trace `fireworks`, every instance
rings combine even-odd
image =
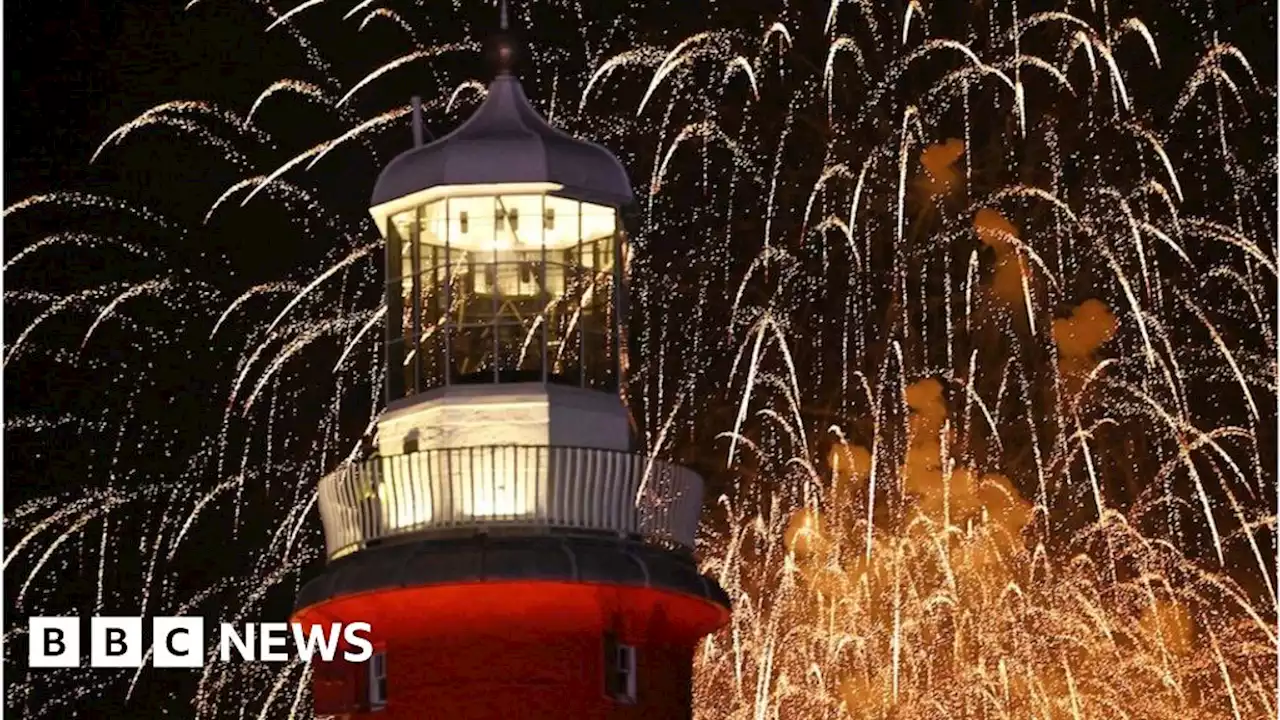
[[[526,83],[554,123],[612,146],[638,182],[631,400],[648,452],[690,460],[713,476],[702,558],[735,601],[732,625],[700,648],[695,688],[699,718],[1251,718],[1275,716],[1275,621],[1275,166],[1273,78],[1227,40],[1211,6],[1062,5],[833,2],[817,7],[723,5],[697,19],[656,2],[604,19],[571,2],[522,3],[515,12],[533,47]],[[427,94],[424,110],[443,128],[467,114],[483,91],[468,29],[369,3],[258,7],[264,27],[300,46],[307,64],[265,88],[246,88],[242,113],[204,102],[174,101],[146,110],[105,139],[92,161],[107,164],[145,143],[193,143],[224,158],[198,210],[72,192],[26,199],[7,208],[8,370],[43,364],[91,376],[100,389],[57,410],[34,401],[10,413],[7,433],[34,448],[70,447],[60,466],[87,480],[9,509],[5,577],[23,613],[282,615],[320,548],[314,482],[350,455],[378,407],[379,245],[359,206],[371,184],[337,170],[338,157],[369,156],[371,170],[408,145],[407,106],[378,105],[374,97]],[[307,713],[305,667],[217,666],[146,701],[151,672],[18,674],[7,695],[9,708],[56,717],[111,697],[201,716]],[[252,259],[260,248],[233,245],[238,221],[283,213],[294,236],[286,272],[233,279],[210,253],[193,259],[186,245],[201,242]],[[336,23],[360,39],[380,26],[402,45],[345,83],[309,32]],[[297,103],[339,129],[311,144],[266,129],[282,104]],[[36,278],[61,252],[95,260],[67,285]],[[87,210],[114,219],[113,238],[78,225]],[[397,94],[384,89],[413,66],[430,70]],[[200,432],[172,428],[175,412],[189,413]],[[208,537],[235,549],[209,558]]]
[[[1005,475],[979,473],[950,459],[951,425],[936,381],[922,381],[907,388],[911,436],[899,474],[908,503],[899,517],[868,522],[864,512],[872,458],[867,448],[838,444],[832,450],[835,473],[824,500],[813,507],[754,518],[736,514],[730,549],[716,567],[740,593],[731,635],[708,642],[698,680],[705,717],[769,717],[1264,717],[1274,712],[1274,626],[1238,585],[1187,560],[1178,548],[1142,535],[1134,526],[1148,509],[1111,512],[1050,550],[1028,529],[1046,509],[1024,501]]]

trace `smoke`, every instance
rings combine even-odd
[[[1274,668],[1273,641],[1265,624],[1206,611],[1240,602],[1226,585],[1184,583],[1182,573],[1204,580],[1199,570],[1179,562],[1122,523],[1100,527],[1112,562],[1099,563],[1087,552],[1050,556],[1027,532],[1035,511],[1008,476],[966,461],[954,433],[960,415],[942,382],[928,377],[907,385],[902,399],[908,409],[902,435],[880,428],[880,439],[903,439],[869,448],[850,441],[838,442],[827,452],[832,482],[821,501],[782,516],[779,526],[758,516],[745,524],[747,543],[782,543],[781,566],[752,567],[771,591],[760,596],[740,585],[735,614],[734,646],[750,648],[777,668],[773,688],[782,717],[818,717],[813,692],[844,717],[874,718],[991,717],[1110,717],[1109,709],[1134,707],[1133,718],[1225,717],[1223,696],[1210,690],[1226,676],[1236,688]],[[1086,301],[1052,326],[1064,362],[1090,363],[1116,330],[1116,320],[1103,302]],[[727,648],[710,646],[703,660],[718,672],[699,692],[708,701],[729,697],[739,670]],[[897,473],[887,458],[901,451]],[[1115,579],[1116,567],[1126,568],[1122,582]],[[995,701],[1003,712],[985,713]],[[873,496],[877,512],[867,512]]]
[[[947,424],[948,412],[941,384],[933,378],[916,381],[906,389],[906,401],[911,412],[909,423],[911,438],[902,471],[906,491],[914,499],[916,511],[938,525],[949,524],[962,527],[974,523],[991,523],[999,527],[993,537],[1018,538],[1031,517],[1031,508],[1006,476],[957,465],[954,459],[947,457],[945,451],[955,440]]]
[[[998,211],[984,207],[976,213],[973,222],[975,230],[981,242],[995,252],[994,268],[991,283],[991,289],[997,298],[1015,307],[1019,306],[1023,293],[1023,275],[1022,262],[1015,245],[1020,238],[1017,228]]]
[[[1016,489],[1008,477],[997,473],[986,473],[960,464],[947,452],[955,443],[954,427],[948,424],[949,412],[942,385],[937,379],[927,378],[912,383],[906,389],[904,398],[909,411],[907,426],[909,441],[900,470],[903,486],[911,502],[911,512],[939,525],[949,524],[963,527],[970,523],[994,523],[1008,536],[1018,536],[1031,518],[1031,506]],[[845,512],[866,500],[872,462],[871,450],[863,446],[846,442],[833,444],[828,456],[832,481],[828,507]],[[825,531],[818,512],[802,507],[790,516],[784,535],[785,548],[799,556],[810,554]],[[864,516],[864,506],[853,515]]]
[[[1020,549],[1022,532],[1032,518],[1032,508],[1005,475],[966,467],[948,454],[956,439],[942,385],[937,379],[927,378],[908,385],[904,398],[909,411],[907,426],[909,440],[899,472],[908,501],[906,522],[922,520],[932,527],[950,526],[966,531],[966,537],[957,540],[965,552],[975,554],[971,564],[992,567],[1003,564],[1003,557]],[[873,453],[866,447],[840,441],[830,449],[831,490],[822,510],[806,506],[791,512],[782,536],[783,546],[804,571],[813,571],[823,564],[824,553],[841,543],[835,535],[866,516]]]
[[[948,195],[962,184],[962,173],[956,166],[965,151],[964,141],[956,138],[950,138],[943,142],[926,147],[921,153],[920,162],[926,172],[917,181],[918,188],[931,195]]]
[[[999,212],[988,208],[981,208],[975,215],[973,223],[980,240],[985,245],[994,249],[998,255],[1004,255],[1012,249],[1013,241],[1019,238],[1017,228]]]
[[[1142,614],[1139,620],[1139,627],[1144,631],[1141,636],[1157,639],[1162,650],[1176,656],[1184,656],[1195,647],[1196,631],[1194,622],[1191,615],[1183,605],[1175,600],[1166,600],[1160,599],[1151,604]]]
[[[1069,317],[1054,320],[1052,327],[1053,337],[1063,358],[1091,358],[1100,346],[1112,338],[1117,327],[1117,321],[1105,303],[1096,299],[1089,299],[1073,309]]]
[[[1053,320],[1052,334],[1059,351],[1060,371],[1065,383],[1068,394],[1073,395],[1080,389],[1084,379],[1096,364],[1096,354],[1100,347],[1113,337],[1117,327],[1117,320],[1105,303],[1096,299],[1089,299],[1073,309],[1069,317]]]

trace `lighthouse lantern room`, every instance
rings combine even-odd
[[[606,149],[555,130],[534,111],[513,71],[517,46],[507,33],[503,6],[503,30],[488,47],[498,70],[478,111],[451,134],[424,146],[415,102],[415,147],[391,161],[376,183],[370,212],[386,240],[385,406],[368,453],[322,478],[317,491],[328,559],[325,571],[301,590],[293,620],[306,625],[369,622],[376,650],[365,663],[318,663],[312,668],[316,714],[375,718],[690,718],[693,649],[701,638],[728,621],[729,603],[722,589],[697,571],[692,552],[702,501],[702,480],[690,470],[633,452],[631,422],[619,392],[627,371],[627,243],[621,212],[634,202],[626,171]]]

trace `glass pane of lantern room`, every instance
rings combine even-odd
[[[546,262],[545,269],[545,283],[548,301],[545,305],[546,358],[545,362],[547,381],[576,385],[580,384],[579,342],[575,300],[578,274],[577,265],[578,259],[574,251],[580,240],[579,201],[553,196],[546,196],[543,201],[542,219]]]
[[[474,273],[475,254],[483,245],[486,234],[481,228],[484,219],[478,216],[477,207],[473,197],[450,197],[447,202],[447,229],[446,236],[449,279],[448,283],[449,303],[447,332],[448,358],[448,373],[450,382],[461,382],[464,375],[474,374],[484,356],[483,349],[474,342],[471,330],[475,320]],[[491,239],[491,227],[487,234]]]
[[[389,401],[401,398],[412,385],[411,379],[397,371],[402,368],[409,349],[406,339],[412,332],[410,315],[407,301],[410,291],[412,269],[404,259],[410,244],[409,240],[414,211],[410,210],[393,216],[387,221],[386,238],[386,289],[387,317],[386,348],[388,363],[387,392]]]
[[[577,356],[578,342],[569,338],[575,333],[576,324],[571,299],[576,273],[567,250],[577,245],[578,239],[578,201],[549,196],[544,199],[543,222],[546,227],[544,242],[545,246],[548,301],[546,308],[546,335],[547,339],[546,370],[548,382],[577,384],[579,373],[569,371],[578,367]]]
[[[613,208],[582,203],[582,242],[579,246],[580,266],[583,272],[580,301],[583,386],[599,389],[616,389],[617,361],[614,340],[616,325],[614,316],[616,213]]]
[[[614,290],[615,273],[616,210],[559,197],[527,194],[499,194],[450,198],[444,213],[430,207],[424,212],[422,234],[422,266],[432,274],[421,281],[422,287],[436,289],[423,295],[424,344],[431,342],[431,329],[446,322],[442,353],[447,359],[450,382],[550,381],[606,389],[616,388],[617,362]],[[432,374],[425,365],[423,382]],[[433,302],[439,313],[427,311]],[[437,268],[445,263],[444,278]]]
[[[541,381],[542,331],[541,315],[546,302],[543,287],[542,249],[544,234],[542,218],[543,195],[500,195],[495,198],[495,242],[493,251],[496,283],[493,288],[494,323],[500,381]]]
[[[446,244],[448,231],[445,200],[426,204],[421,210],[418,243],[419,312],[421,327],[420,336],[417,341],[415,362],[411,364],[418,376],[418,392],[444,384],[445,354],[443,324],[447,317],[447,293],[446,283],[449,273]]]

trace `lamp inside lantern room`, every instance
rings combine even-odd
[[[388,244],[388,304],[390,317],[403,316],[401,337],[389,337],[389,356],[403,358],[404,387],[392,395],[409,396],[443,384],[484,382],[553,382],[600,389],[615,389],[619,372],[619,297],[615,289],[621,285],[622,238],[615,208],[556,195],[553,187],[468,186],[434,189],[436,197],[390,215],[386,229]]]

